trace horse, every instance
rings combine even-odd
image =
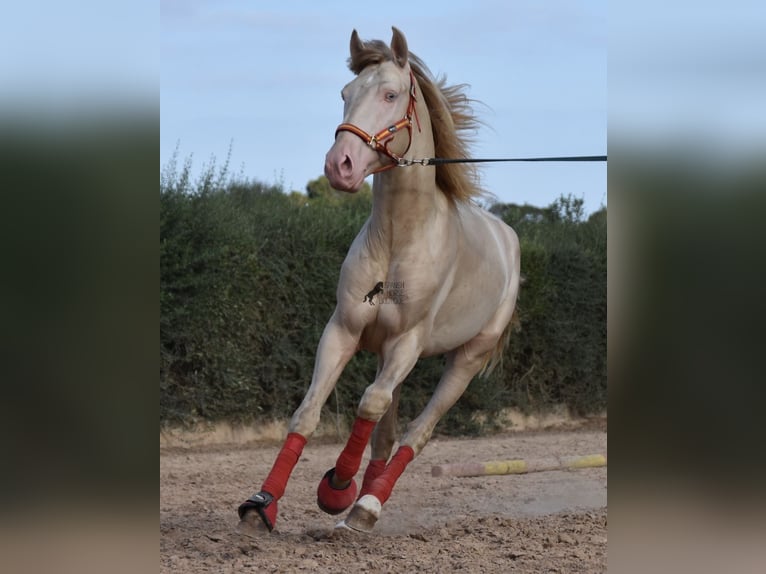
[[[324,473],[317,490],[318,507],[332,515],[352,509],[335,527],[371,533],[400,475],[425,446],[440,418],[456,403],[476,374],[489,374],[500,360],[507,342],[519,288],[520,250],[517,234],[501,220],[480,207],[476,199],[483,195],[474,166],[456,163],[429,165],[411,161],[422,156],[467,157],[469,136],[479,125],[463,85],[447,86],[445,76],[437,80],[418,56],[409,52],[406,37],[394,26],[390,46],[379,40],[361,41],[355,29],[351,35],[348,65],[356,77],[342,89],[343,120],[326,155],[324,172],[333,188],[354,194],[373,173],[371,214],[352,243],[340,270],[336,306],[321,336],[309,389],[290,421],[286,439],[261,489],[238,507],[241,532],[273,531],[286,484],[307,442],[319,423],[320,412],[348,361],[359,349],[378,354],[377,374],[360,399],[350,435],[333,468]],[[420,357],[445,355],[445,369],[425,409],[408,425],[392,457],[397,431],[397,414],[401,385]],[[385,283],[398,286],[398,296],[378,305],[368,304]],[[358,491],[356,479],[367,444],[371,443],[371,457]]]

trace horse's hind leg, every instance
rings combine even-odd
[[[518,290],[518,271],[512,278],[510,296],[505,300],[491,320],[479,334],[447,355],[447,365],[442,377],[426,407],[418,417],[409,424],[401,443],[410,446],[417,456],[430,438],[434,428],[438,422],[463,394],[471,381],[488,363],[495,353],[502,353],[506,334],[513,314]]]
[[[484,355],[476,357],[469,357],[462,347],[452,353],[448,360],[448,368],[445,372],[428,404],[418,417],[409,423],[401,442],[412,447],[416,455],[420,453],[430,438],[435,427],[438,422],[463,394],[474,377],[482,368],[486,360]]]
[[[377,424],[373,432],[371,440],[371,457],[364,475],[363,482],[360,492],[360,497],[367,493],[373,481],[384,471],[396,440],[397,422],[397,415],[401,385],[394,390],[390,407],[384,416]]]
[[[406,467],[422,449],[430,437],[436,424],[461,396],[474,376],[480,371],[486,359],[486,352],[476,355],[469,353],[465,345],[447,356],[447,367],[432,397],[423,412],[408,425],[408,429],[401,441],[401,445],[392,459],[376,479],[372,481],[367,490],[359,499],[345,520],[337,526],[367,532],[371,531],[379,517],[383,505],[389,498],[396,482],[404,471]]]

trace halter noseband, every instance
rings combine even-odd
[[[403,128],[407,129],[409,137],[407,147],[402,154],[406,154],[412,143],[412,126],[414,117],[419,133],[421,129],[416,107],[416,90],[413,72],[410,71],[411,86],[409,92],[410,98],[405,116],[397,122],[373,135],[369,134],[352,123],[342,123],[336,128],[335,137],[342,131],[348,131],[359,137],[375,151],[389,157],[394,163],[379,168],[371,173],[377,173],[401,165],[406,165],[407,160],[388,149],[388,145],[395,135]]]

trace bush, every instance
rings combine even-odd
[[[517,230],[521,240],[523,284],[517,306],[520,328],[512,337],[506,354],[510,368],[499,375],[509,392],[509,401],[524,410],[537,409],[556,404],[565,404],[578,414],[598,412],[606,408],[607,388],[606,353],[606,285],[607,273],[606,230],[606,208],[594,213],[586,222],[583,218],[581,200],[563,196],[546,210],[544,218],[516,220],[506,214],[506,222]]]
[[[195,183],[191,181],[189,160],[178,173],[174,161],[162,171],[160,185],[160,331],[161,335],[160,414],[161,423],[187,423],[200,420],[258,421],[289,417],[302,399],[310,380],[319,337],[335,306],[335,293],[340,267],[351,242],[370,213],[370,192],[340,200],[319,179],[310,183],[312,197],[296,192],[286,195],[280,187],[229,177],[225,166],[217,172],[213,163]],[[476,433],[497,422],[497,415],[508,406],[537,409],[562,402],[583,413],[606,408],[606,217],[583,221],[576,200],[563,198],[545,211],[510,205],[492,208],[518,230],[522,243],[522,271],[526,279],[518,304],[520,329],[513,334],[505,359],[506,368],[486,378],[477,378],[436,430],[445,433]],[[359,353],[347,366],[326,408],[352,418],[364,389],[374,378],[377,360],[371,353]],[[411,419],[423,409],[441,375],[444,360],[438,357],[420,361],[404,385],[400,407],[401,420]],[[482,424],[473,415],[477,410],[490,415]]]

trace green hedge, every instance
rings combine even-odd
[[[197,181],[191,182],[189,161],[178,174],[172,164],[162,174],[160,188],[160,247],[161,251],[160,324],[161,342],[160,423],[182,424],[200,420],[261,421],[289,417],[300,402],[310,381],[318,339],[333,310],[339,269],[348,247],[370,212],[370,191],[340,198],[331,193],[317,193],[318,180],[309,183],[309,196],[298,193],[285,194],[281,187],[227,178],[225,168],[216,174],[212,167]],[[518,231],[522,245],[522,273],[525,279],[518,304],[518,323],[501,369],[486,378],[477,378],[436,430],[443,433],[473,433],[499,422],[496,415],[511,405],[529,411],[563,403],[583,414],[606,408],[606,224],[605,209],[584,222],[581,201],[564,197],[543,211],[529,206],[497,205],[492,209]],[[351,419],[364,388],[375,378],[376,357],[361,352],[349,363],[325,408]],[[435,358],[420,361],[404,385],[400,411],[403,422],[416,416],[428,400],[441,373],[443,359]],[[471,415],[478,410],[491,415],[481,424]]]

